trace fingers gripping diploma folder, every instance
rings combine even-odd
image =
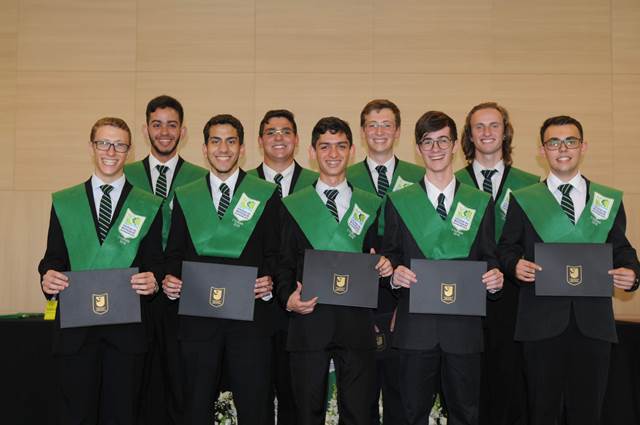
[[[194,262],[184,261],[182,268],[182,277],[183,285],[179,305],[178,314],[184,315],[236,320],[253,321],[254,313],[254,288],[258,271],[256,267]]]
[[[482,276],[487,270],[487,263],[478,261],[429,260],[411,259],[411,269],[416,275],[417,282],[410,288],[409,313],[416,313],[486,316],[486,288],[482,281]]]

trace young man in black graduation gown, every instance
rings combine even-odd
[[[157,282],[162,276],[162,248],[161,241],[162,219],[160,212],[161,199],[132,187],[122,172],[130,145],[131,132],[122,119],[106,117],[97,121],[91,129],[89,145],[95,169],[91,178],[84,183],[53,194],[53,200],[46,252],[38,267],[43,292],[49,300],[56,299],[61,292],[73,284],[63,272],[73,271],[136,267],[141,271],[131,277],[131,290],[140,295],[142,322],[137,323],[61,329],[58,309],[54,327],[52,368],[61,397],[58,403],[60,423],[96,424],[100,423],[137,424],[144,355],[151,339],[151,329],[146,319],[149,301],[159,289]]]
[[[495,234],[497,242],[502,232],[511,192],[538,182],[539,177],[512,166],[512,145],[514,130],[507,110],[494,102],[486,102],[474,106],[467,115],[461,143],[468,166],[456,172],[456,179],[491,194],[494,201]],[[513,339],[518,295],[518,286],[509,282],[504,285],[501,298],[487,303],[487,315],[484,322],[485,336],[484,367],[482,401],[480,411],[480,421],[482,425],[526,425],[526,397],[521,344]]]
[[[283,109],[266,111],[260,123],[258,142],[263,152],[263,162],[256,168],[247,172],[277,185],[278,194],[283,198],[312,184],[318,179],[318,173],[301,167],[294,158],[295,151],[299,143],[296,121],[293,112]],[[275,395],[277,399],[277,425],[294,425],[296,416],[292,390],[289,357],[286,347],[288,324],[288,314],[283,306],[278,303],[276,324],[277,328],[273,338],[273,383]],[[270,423],[274,424],[275,414]]]
[[[185,412],[184,419],[185,425],[211,424],[213,420],[213,403],[218,397],[222,373],[228,378],[238,415],[239,425],[263,425],[273,413],[268,410],[271,388],[271,340],[274,329],[274,306],[272,277],[275,273],[279,248],[279,230],[278,226],[280,202],[275,185],[247,174],[238,167],[238,160],[244,152],[242,124],[232,115],[218,115],[211,118],[204,128],[203,154],[212,168],[208,175],[176,190],[171,229],[166,251],[166,276],[163,281],[163,290],[168,298],[176,300],[180,295],[183,283],[180,279],[183,260],[258,267],[258,277],[255,284],[254,321],[240,321],[189,316],[178,316],[179,328],[178,335],[183,363]]]
[[[351,131],[347,123],[337,117],[320,119],[312,131],[312,144],[309,150],[311,158],[319,163],[320,177],[314,184],[284,199],[280,266],[278,276],[278,297],[291,313],[287,345],[290,355],[291,371],[299,425],[321,425],[325,423],[328,364],[332,358],[336,368],[340,423],[348,425],[369,425],[371,420],[372,387],[375,382],[375,342],[373,310],[365,308],[317,304],[317,297],[307,300],[301,299],[303,269],[305,249],[368,253],[378,249],[377,218],[380,205],[379,198],[351,186],[346,179],[346,169],[350,156],[354,154]],[[392,270],[388,260],[382,256],[376,266],[379,276],[389,276]],[[372,281],[371,285],[378,285],[378,281]]]
[[[416,274],[410,268],[411,259],[486,261],[488,271],[481,276],[489,297],[498,296],[503,283],[503,277],[497,266],[493,221],[493,204],[490,196],[467,185],[462,185],[454,178],[452,160],[458,148],[455,122],[443,112],[431,111],[426,113],[417,121],[415,129],[416,149],[425,162],[426,174],[420,183],[390,194],[386,209],[385,234],[383,241],[383,254],[388,256],[395,268],[391,284],[400,291],[393,346],[399,349],[400,362],[399,371],[401,398],[404,410],[403,424],[414,425],[427,423],[437,390],[440,386],[447,403],[449,424],[478,424],[483,337],[481,317],[475,316],[419,314],[409,312],[409,287],[434,283],[416,281]]]
[[[541,270],[534,257],[534,244],[539,243],[611,243],[613,250],[613,269],[609,271],[613,285],[617,288],[628,291],[637,289],[640,269],[636,252],[625,236],[626,219],[621,192],[588,180],[579,172],[580,161],[587,149],[582,126],[576,119],[566,116],[557,116],[545,120],[540,131],[541,143],[540,152],[549,165],[550,173],[545,181],[513,193],[498,250],[501,264],[506,275],[520,285],[515,339],[523,342],[523,348],[529,405],[529,425],[554,424],[564,410],[569,425],[599,425],[607,381],[611,344],[617,341],[611,297],[556,297],[536,295],[536,271]]]

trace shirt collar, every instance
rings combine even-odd
[[[279,173],[284,177],[282,178],[287,178],[293,174],[295,167],[295,160],[286,169],[281,172],[277,172],[268,166],[264,163],[262,165],[263,171],[265,175],[266,180],[270,181],[274,181],[275,175]]]
[[[341,182],[341,183],[334,187],[330,186],[325,183],[320,179],[318,179],[317,182],[316,187],[316,191],[319,193],[324,193],[324,190],[332,189],[336,189],[337,190],[341,193],[345,193],[346,191],[349,187],[346,179]]]
[[[366,158],[366,162],[370,170],[375,170],[376,167],[380,165],[384,165],[386,167],[388,176],[389,175],[393,175],[395,164],[396,159],[393,155],[389,160],[382,164],[379,164],[372,159],[368,156]]]
[[[114,190],[121,190],[125,184],[126,178],[124,174],[122,176],[113,182],[109,183],[112,187],[113,185]],[[97,175],[93,174],[91,180],[92,188],[95,190],[101,190],[100,187],[101,186],[105,184]]]
[[[231,191],[233,192],[237,182],[239,174],[239,168],[237,168],[235,172],[224,181],[211,172],[210,173],[210,182],[213,190],[219,190],[219,186],[223,183],[227,184]]]
[[[456,180],[454,176],[447,185],[444,190],[441,190],[434,185],[428,180],[427,175],[425,175],[424,180],[427,194],[430,198],[437,199],[437,197],[440,193],[444,193],[446,200],[452,200],[455,194]]]
[[[568,183],[572,185],[574,190],[581,194],[586,194],[586,182],[579,171],[570,181],[566,182],[561,181],[560,179],[551,172],[550,172],[547,180],[547,184],[551,192],[555,192],[560,185]]]
[[[475,174],[481,174],[481,171],[484,170],[490,169],[490,168],[485,167],[478,162],[479,161],[474,160],[472,163],[472,166]],[[498,172],[497,173],[493,175],[498,175],[500,176],[504,174],[505,167],[504,162],[505,161],[501,160],[491,169],[494,169]]]
[[[169,167],[170,170],[175,171],[179,158],[179,157],[180,156],[176,155],[172,158],[164,163],[160,162],[153,154],[149,154],[149,164],[150,170],[154,170],[156,167],[156,165],[163,165]]]

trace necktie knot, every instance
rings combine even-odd
[[[274,181],[276,184],[280,184],[283,179],[284,176],[281,174],[279,173],[274,176]]]
[[[159,174],[164,176],[169,169],[169,167],[168,166],[164,166],[164,165],[159,164],[155,167]]]
[[[324,191],[325,196],[330,200],[334,202],[339,192],[337,189],[328,189]]]
[[[558,188],[563,195],[569,195],[573,188],[574,187],[570,184],[565,184],[558,186]]]
[[[384,165],[379,165],[375,167],[376,171],[380,174],[386,174],[387,170],[387,167]]]
[[[499,172],[495,169],[484,169],[486,170],[481,170],[481,173],[485,179],[491,179],[495,173]]]
[[[108,184],[103,184],[105,185],[101,185],[100,188],[102,191],[104,195],[108,195],[112,192],[114,188],[113,186]]]
[[[220,190],[222,194],[227,195],[231,194],[230,193],[230,189],[229,186],[225,183],[221,183],[219,187],[219,191]]]

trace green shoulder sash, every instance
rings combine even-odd
[[[84,183],[53,194],[52,202],[62,229],[70,260],[72,271],[130,267],[137,254],[140,243],[147,233],[161,205],[162,199],[135,187],[132,188],[101,246],[96,232],[94,219],[95,211],[91,210]]]
[[[608,187],[591,182],[589,186],[589,196],[583,212],[575,225],[571,222],[545,183],[543,182],[513,192],[514,197],[525,213],[538,234],[544,242],[585,243],[604,243],[612,227],[622,200],[622,192]]]
[[[283,199],[283,203],[310,242],[314,249],[347,252],[362,252],[365,235],[375,220],[381,203],[380,199],[376,196],[354,187],[350,206],[340,222],[338,223],[323,203],[313,186],[308,186]]]
[[[314,182],[318,179],[320,173],[304,168],[302,168],[294,187],[290,190],[290,194],[297,192],[306,187],[312,186]]]
[[[475,239],[490,199],[489,195],[467,185],[459,184],[446,219],[442,220],[429,200],[426,193],[420,185],[412,185],[400,191],[389,194],[389,198],[418,245],[422,253],[429,259],[452,259],[468,257],[471,248]]]
[[[235,191],[228,208],[220,220],[213,206],[211,195],[205,177],[176,189],[176,195],[183,210],[190,235],[197,253],[202,256],[213,256],[231,258],[239,258],[244,248],[265,208],[267,202],[274,192],[277,186],[252,175],[247,174]]]

